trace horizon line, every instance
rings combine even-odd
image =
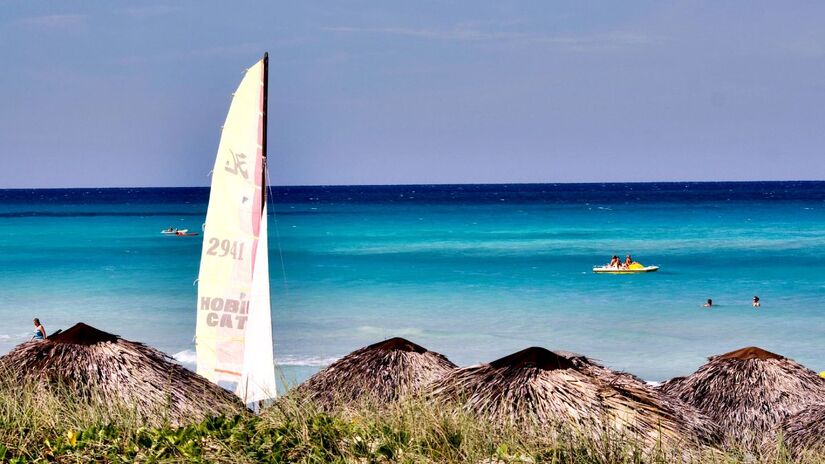
[[[594,181],[573,182],[569,181],[553,182],[500,182],[462,183],[440,182],[427,183],[367,184],[268,184],[268,188],[279,187],[293,187],[297,188],[310,187],[417,187],[440,186],[490,186],[521,185],[525,186],[534,185],[620,185],[631,184],[635,185],[646,184],[723,184],[772,183],[810,183],[825,182],[825,179],[799,179],[795,180],[723,180],[699,181],[695,180],[653,181],[600,182]],[[178,189],[211,188],[210,184],[200,186],[86,186],[64,187],[0,187],[0,191],[17,190],[66,190],[89,189],[111,190],[118,189]]]

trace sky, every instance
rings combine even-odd
[[[736,180],[824,180],[825,168],[825,2],[817,1],[604,1],[266,1],[224,2],[187,0],[160,2],[0,0],[0,188],[190,186],[207,186],[228,104],[244,72],[268,50],[270,57],[269,163],[271,182],[278,185]]]

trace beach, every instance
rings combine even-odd
[[[752,183],[577,184],[345,187],[273,187],[269,238],[275,358],[288,384],[294,384],[356,348],[399,335],[448,356],[460,366],[486,362],[532,345],[581,352],[610,367],[657,382],[694,371],[709,355],[754,345],[789,356],[814,370],[823,371],[821,334],[825,332],[825,290],[820,273],[825,244],[825,182],[764,182]],[[200,232],[208,197],[207,188],[147,189],[0,190],[0,300],[0,354],[30,337],[32,317],[39,317],[49,332],[82,321],[129,339],[143,341],[193,367],[196,286],[201,246],[200,237],[163,237],[159,231],[171,226]],[[658,273],[639,275],[595,275],[591,268],[628,253],[641,263],[661,266]],[[749,305],[754,294],[763,300],[759,310]],[[715,301],[712,310],[700,307],[708,297]]]

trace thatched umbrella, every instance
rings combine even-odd
[[[781,429],[785,445],[792,455],[798,457],[809,454],[825,458],[825,402],[811,405],[796,414],[790,416],[783,421]]]
[[[81,323],[42,341],[31,341],[21,344],[0,359],[0,369],[22,384],[32,382],[67,390],[81,400],[106,405],[120,405],[136,412],[141,418],[154,423],[167,420],[176,425],[201,420],[208,416],[239,413],[244,408],[234,395],[178,364],[162,352],[141,343],[129,341]]]
[[[800,411],[813,402],[825,400],[825,383],[811,370],[792,360],[756,347],[749,347],[712,357],[691,376],[674,378],[658,387],[663,393],[676,397],[695,406],[717,422],[726,434],[728,446],[756,451],[766,441],[774,440],[776,429],[785,418]]]
[[[297,394],[310,397],[324,407],[355,402],[364,399],[380,403],[388,403],[405,396],[417,393],[423,388],[457,367],[443,355],[428,350],[405,339],[396,337],[357,350],[345,356],[313,376],[296,389]]]
[[[565,431],[590,439],[610,438],[636,442],[646,449],[659,444],[671,449],[678,444],[710,444],[718,438],[718,430],[710,420],[688,405],[658,393],[639,379],[629,374],[614,372],[583,356],[564,352],[554,352],[538,347],[531,347],[489,363],[455,370],[434,385],[433,394],[436,398],[449,402],[458,401],[465,409],[494,424],[517,427],[524,430],[544,432]]]

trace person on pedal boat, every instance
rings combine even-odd
[[[630,268],[630,267],[634,262],[631,256],[632,255],[627,255],[623,264],[623,267],[626,268]]]
[[[611,259],[610,264],[609,262],[608,267],[620,268],[621,267],[621,263],[619,257],[615,254]]]

